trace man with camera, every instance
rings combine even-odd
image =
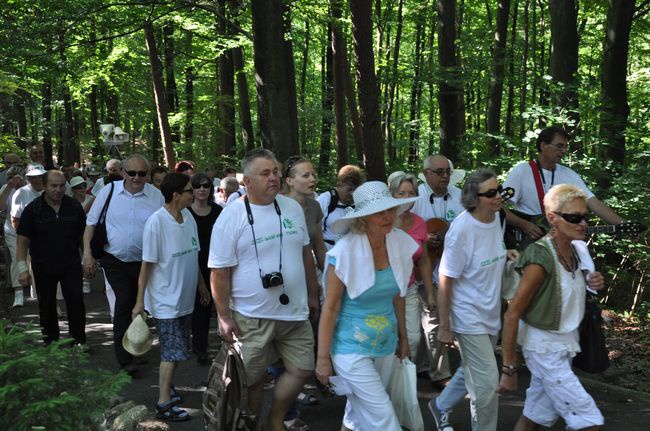
[[[250,406],[254,414],[259,414],[263,396],[263,383],[267,366],[281,358],[286,371],[276,384],[266,430],[282,431],[284,415],[314,369],[313,333],[308,318],[316,316],[318,305],[315,269],[303,210],[295,200],[279,195],[280,177],[277,160],[271,151],[257,148],[248,153],[242,161],[247,196],[227,206],[215,224],[212,233],[208,265],[211,269],[211,290],[217,309],[221,335],[226,342],[236,342],[240,344],[248,382]]]

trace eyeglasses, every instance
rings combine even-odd
[[[444,175],[449,176],[452,174],[452,169],[450,168],[445,168],[447,169],[441,168],[437,169],[426,169],[432,172],[441,177]]]
[[[201,189],[199,188],[210,189],[211,187],[212,186],[208,183],[202,183],[198,185],[193,185],[193,189]]]
[[[552,146],[561,151],[567,150],[568,146],[567,144],[561,143],[550,143],[550,142],[546,144]]]
[[[125,171],[128,176],[133,177],[139,176],[141,178],[145,177],[148,175],[148,171],[142,171],[128,170],[130,171]]]
[[[553,213],[558,215],[562,217],[566,222],[573,224],[578,224],[582,221],[588,222],[591,215],[587,214],[565,213],[557,212],[553,211]]]
[[[502,186],[497,186],[499,187],[495,189],[493,188],[481,193],[477,193],[477,196],[481,197],[492,198],[501,193],[503,190]]]

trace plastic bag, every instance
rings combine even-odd
[[[416,366],[410,360],[406,359],[402,361],[395,357],[392,372],[386,388],[401,426],[410,431],[424,431],[423,421],[417,397],[417,385]]]

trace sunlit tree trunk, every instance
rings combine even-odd
[[[175,76],[175,55],[174,32],[174,23],[171,19],[166,21],[162,27],[162,31],[164,52],[164,60],[165,82],[166,98],[169,110],[169,114],[173,116],[179,109],[179,103],[177,87]],[[172,135],[172,141],[177,144],[180,143],[180,132],[178,124],[171,125]]]
[[[397,15],[397,25],[392,58],[392,63],[388,73],[386,108],[384,118],[384,138],[386,141],[387,150],[389,159],[393,160],[397,156],[393,145],[391,131],[391,126],[394,102],[395,102],[395,89],[399,79],[398,74],[398,69],[399,53],[401,45],[401,40],[403,24],[403,0],[399,0]]]
[[[219,120],[219,147],[223,152],[224,155],[235,155],[235,135],[234,82],[234,71],[232,55],[232,49],[226,49],[219,55],[218,62],[219,94],[218,104]],[[217,29],[225,40],[230,36],[229,28],[226,22],[227,16],[225,0],[219,0],[219,7],[222,12],[217,20]]]
[[[187,158],[192,159],[193,155],[192,143],[194,136],[194,78],[195,72],[191,62],[189,60],[184,72],[185,76],[185,113],[184,138]],[[193,37],[191,31],[185,31],[185,44],[188,54],[192,55],[193,43]]]
[[[236,77],[239,105],[239,112],[241,127],[242,143],[246,152],[254,148],[254,133],[250,109],[250,99],[247,78],[244,69],[242,47],[235,47],[233,50],[233,60],[234,72]]]
[[[330,2],[330,11],[333,23],[329,24],[330,32],[333,74],[332,72],[333,84],[333,101],[335,128],[336,145],[338,149],[345,148],[346,152],[342,159],[339,153],[338,167],[342,166],[341,163],[347,164],[347,138],[346,115],[345,88],[346,62],[343,56],[345,55],[345,41],[341,30],[342,2],[339,0],[334,0]],[[328,167],[324,160],[329,160],[329,152],[325,153],[322,146],[321,157],[326,156],[326,159],[322,159],[319,168],[324,172],[328,171]]]

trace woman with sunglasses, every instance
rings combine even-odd
[[[605,421],[593,399],[586,391],[571,369],[572,358],[580,351],[579,328],[585,309],[586,284],[593,290],[603,289],[604,278],[600,272],[588,272],[587,268],[593,269],[593,262],[583,241],[586,231],[588,210],[585,193],[573,185],[561,184],[553,187],[544,197],[544,210],[552,231],[526,248],[516,268],[522,275],[518,289],[504,317],[504,326],[502,335],[503,353],[503,370],[499,390],[503,392],[515,390],[517,386],[517,376],[515,343],[520,343],[531,377],[530,385],[527,390],[523,413],[514,429],[518,431],[536,431],[540,426],[551,427],[560,416],[565,420],[567,429],[597,430]]]
[[[496,392],[499,376],[494,350],[500,328],[501,287],[506,258],[517,259],[517,251],[506,251],[503,239],[503,224],[499,215],[502,201],[495,173],[489,169],[479,169],[469,176],[463,187],[461,201],[466,210],[454,220],[447,233],[439,270],[438,307],[440,322],[437,336],[442,343],[450,344],[456,339],[459,345],[462,364],[440,396],[432,400],[429,407],[440,429],[444,428],[442,422],[449,426],[448,417],[451,407],[464,396],[463,380],[470,395],[472,407],[472,430],[496,431],[498,414],[498,400]]]
[[[205,173],[196,173],[191,178],[194,199],[189,209],[196,223],[200,248],[198,255],[200,274],[206,286],[210,284],[210,271],[207,265],[212,228],[222,210],[221,206],[214,202],[214,184]],[[208,346],[208,337],[210,318],[213,308],[211,297],[206,303],[202,302],[199,292],[197,292],[192,320],[192,348],[197,357],[197,362],[203,366],[209,363],[207,350]]]

